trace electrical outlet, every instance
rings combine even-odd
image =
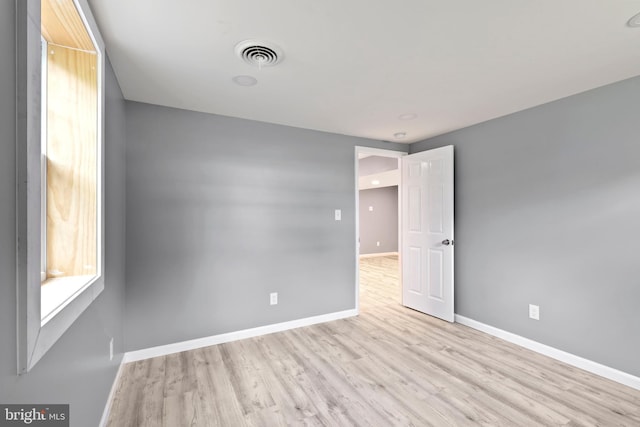
[[[277,305],[278,303],[278,293],[276,292],[272,293],[270,293],[270,305]]]
[[[378,246],[380,246],[380,242],[378,241],[376,242],[376,246],[380,247]]]
[[[113,360],[114,354],[114,338],[112,337],[110,338],[109,347],[109,353],[110,361]]]
[[[539,306],[537,305],[530,304],[529,307],[529,316],[530,318],[535,320],[539,320],[540,316]]]
[[[341,211],[340,209],[336,209],[334,213],[335,221],[340,221],[341,219]]]

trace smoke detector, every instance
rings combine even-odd
[[[284,57],[282,50],[277,46],[272,43],[259,40],[250,39],[239,42],[235,47],[235,51],[238,56],[250,65],[256,66],[259,68],[273,66],[282,61]]]

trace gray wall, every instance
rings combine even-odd
[[[391,252],[398,252],[398,186],[389,186],[391,187],[378,188],[363,190],[359,190],[359,200],[360,254],[369,254]],[[373,211],[369,211],[369,207],[373,207]],[[380,246],[377,246],[377,242],[380,242]]]
[[[640,147],[638,138],[640,78],[634,78],[411,145],[412,153],[449,144],[455,145],[455,241],[456,313],[627,372],[640,376],[640,310],[638,306],[640,299]],[[528,303],[540,304],[541,321],[528,320]]]
[[[71,407],[71,426],[94,426],[98,424],[119,364],[123,347],[124,268],[124,205],[125,201],[124,160],[124,102],[113,73],[109,67],[107,78],[106,143],[106,257],[105,290],[97,299],[28,374],[17,376],[16,345],[16,325],[15,186],[15,42],[14,1],[1,1],[0,7],[0,310],[0,403],[69,403]],[[116,352],[121,353],[110,362],[108,340],[111,335],[115,337]]]
[[[126,348],[132,350],[350,309],[355,307],[355,145],[408,150],[407,146],[131,102],[127,102],[127,247]],[[279,292],[279,305],[269,306],[269,292]],[[334,222],[334,209],[342,209],[342,221]]]

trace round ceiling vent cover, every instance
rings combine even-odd
[[[237,44],[235,48],[235,53],[247,63],[260,68],[264,67],[273,66],[282,61],[283,57],[284,57],[281,49],[272,43],[256,40],[246,40]]]

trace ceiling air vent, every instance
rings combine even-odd
[[[246,40],[237,44],[235,48],[235,53],[247,63],[258,67],[259,68],[273,66],[282,61],[284,56],[280,48],[271,43],[257,40]]]

